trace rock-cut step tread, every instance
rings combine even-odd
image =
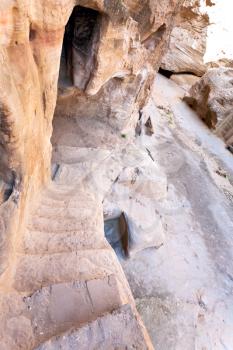
[[[116,310],[101,317],[94,321],[79,328],[63,334],[61,336],[53,338],[36,348],[35,350],[55,350],[59,349],[66,350],[72,350],[76,349],[85,350],[114,350],[118,349],[121,350],[125,349],[144,350],[152,350],[153,348],[147,335],[143,331],[143,327],[138,321],[133,311],[131,306],[128,304],[120,307]]]

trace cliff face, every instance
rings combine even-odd
[[[65,319],[61,322],[60,315],[50,314],[52,300],[57,300],[57,287],[64,282],[82,281],[79,287],[87,293],[84,281],[94,279],[101,272],[99,295],[109,283],[110,272],[117,276],[123,290],[127,290],[128,300],[121,292],[118,308],[132,300],[126,281],[111,251],[104,241],[102,226],[102,207],[94,193],[92,206],[88,204],[89,190],[79,193],[75,182],[83,173],[83,167],[74,169],[70,180],[64,175],[64,183],[54,185],[45,193],[41,197],[40,192],[51,180],[51,161],[52,147],[50,141],[53,129],[53,122],[57,118],[55,140],[59,136],[60,118],[87,118],[95,133],[97,119],[114,134],[123,135],[133,133],[142,108],[147,100],[156,69],[160,66],[161,57],[167,45],[175,16],[182,0],[166,0],[161,3],[154,0],[140,1],[124,0],[81,0],[19,1],[3,0],[0,5],[0,149],[1,154],[0,165],[0,292],[1,325],[0,338],[5,337],[1,346],[5,349],[30,349],[55,335],[83,322],[83,318],[72,320],[70,309],[66,311],[69,321]],[[37,305],[38,295],[45,295],[38,305],[45,305],[41,333],[37,326],[40,316]],[[73,206],[68,207],[62,198],[70,198],[75,192],[76,196],[74,203],[79,202],[72,215]],[[106,312],[112,311],[116,306],[103,305],[94,314],[96,318]],[[93,313],[90,302],[84,316],[85,322],[92,320],[88,315]],[[31,215],[31,209],[36,202],[40,203],[39,214]],[[101,254],[96,254],[96,244],[101,237]],[[88,229],[95,232],[98,239],[94,240]],[[116,287],[110,287],[115,301]],[[54,324],[49,328],[51,316],[55,319]],[[75,299],[79,291],[75,286],[74,291]],[[28,306],[25,300],[32,295]],[[82,208],[82,195],[86,204]],[[58,214],[63,214],[58,221]],[[109,272],[109,265],[114,269]],[[56,290],[53,295],[52,285]],[[71,286],[64,285],[65,290]]]
[[[118,129],[135,126],[138,113],[149,93],[150,85],[156,69],[160,63],[161,56],[167,43],[174,17],[180,1],[167,0],[160,4],[156,1],[122,1],[92,0],[75,2],[70,0],[50,1],[19,1],[15,2],[4,0],[0,6],[1,15],[0,32],[0,58],[1,62],[0,79],[1,151],[0,169],[1,183],[1,230],[1,252],[6,252],[13,233],[18,236],[25,212],[26,198],[33,200],[43,184],[49,180],[50,172],[52,122],[57,96],[57,85],[61,57],[60,80],[60,88],[63,98],[62,102],[58,99],[57,112],[68,115],[77,112],[87,115],[99,115]],[[68,40],[63,39],[65,27],[70,19],[73,19],[74,33],[70,39],[68,27]],[[6,259],[2,258],[1,270],[3,271]],[[75,40],[81,44],[75,46]],[[92,23],[91,29],[88,23]]]
[[[177,73],[184,72],[189,72],[201,77],[207,69],[204,63],[204,55],[206,50],[207,30],[209,23],[209,19],[208,14],[203,12],[201,9],[201,0],[185,0],[180,11],[178,16],[177,16],[175,25],[172,31],[171,38],[168,51],[162,60],[162,68]]]

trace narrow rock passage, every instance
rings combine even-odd
[[[149,150],[153,158],[167,174],[168,188],[167,200],[155,203],[161,215],[166,234],[165,243],[158,249],[150,248],[137,253],[130,260],[120,260],[137,302],[137,306],[156,348],[160,350],[217,350],[233,348],[233,206],[233,159],[231,154],[226,150],[222,141],[213,135],[181,99],[184,91],[173,82],[159,75],[155,81],[152,99],[149,105],[149,111],[155,132],[153,136],[142,135],[137,142]]]

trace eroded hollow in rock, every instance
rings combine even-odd
[[[90,79],[95,63],[95,58],[98,47],[100,29],[101,17],[100,13],[92,9],[79,6],[75,6],[70,17],[65,29],[60,66],[59,81],[59,87],[64,88],[71,86],[74,86],[84,91]]]
[[[127,221],[123,212],[119,217],[108,219],[105,220],[104,225],[105,236],[109,243],[115,251],[118,257],[121,258],[128,258],[129,256],[129,231]]]
[[[186,71],[182,71],[178,72],[172,71],[165,69],[164,69],[160,67],[159,69],[159,73],[165,77],[169,79],[170,79],[172,75],[177,76],[187,75],[195,77],[196,77],[198,76],[193,73],[194,72]]]
[[[147,50],[149,50],[153,52],[156,48],[162,41],[167,29],[166,24],[164,23],[153,33],[148,37],[142,41]]]
[[[173,72],[168,70],[162,69],[164,68],[159,68],[159,73],[169,79],[170,79],[171,75],[175,73]]]
[[[14,184],[13,181],[8,183],[4,182],[0,176],[0,205],[5,202],[9,199],[13,191]]]

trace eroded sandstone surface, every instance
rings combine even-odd
[[[206,51],[207,37],[207,31],[209,23],[209,18],[207,12],[202,7],[202,0],[185,0],[182,6],[181,10],[176,18],[176,22],[171,34],[171,38],[168,50],[164,57],[163,56],[161,67],[166,70],[177,73],[187,72],[192,73],[198,76],[202,76],[206,71],[207,68],[204,62],[204,55]]]
[[[184,99],[197,112],[200,117],[210,128],[215,129],[216,133],[225,140],[225,141],[230,147],[233,143],[233,115],[232,111],[233,97],[233,69],[225,67],[211,68],[200,80],[193,85]]]
[[[143,134],[137,137],[138,143],[149,151],[155,162],[166,175],[167,193],[165,198],[154,197],[153,207],[159,213],[165,235],[164,244],[158,248],[156,246],[139,251],[129,259],[125,259],[123,254],[119,254],[120,261],[125,272],[137,304],[137,308],[157,349],[164,350],[174,349],[179,350],[217,350],[233,348],[233,313],[232,277],[233,265],[233,158],[231,153],[226,150],[224,142],[208,129],[198,116],[182,99],[185,91],[169,79],[157,74],[150,103],[150,116],[156,133],[151,136]],[[147,202],[143,200],[138,190],[137,199],[144,203],[144,217],[146,221]],[[129,183],[125,185],[131,190],[135,185]],[[133,209],[135,198],[131,198]],[[158,228],[154,225],[150,233]]]
[[[90,348],[128,347],[152,349],[151,342],[139,316],[127,281],[114,252],[104,237],[102,201],[125,166],[122,152],[126,154],[142,109],[149,95],[155,72],[159,67],[181,0],[167,0],[160,3],[156,1],[104,0],[15,1],[5,0],[0,3],[0,123],[1,142],[0,175],[0,241],[0,273],[0,308],[1,312],[0,347],[5,350],[62,347],[70,350],[74,333],[81,337],[81,346],[90,341]],[[87,327],[97,336],[90,339]],[[97,332],[107,324],[102,336]],[[112,332],[115,326],[119,328],[117,333]],[[80,346],[74,341],[73,346]]]

